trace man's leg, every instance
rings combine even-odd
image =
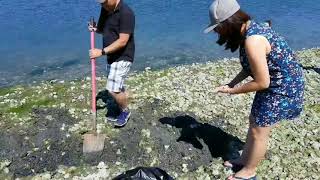
[[[130,112],[128,109],[128,96],[124,88],[124,82],[130,69],[131,63],[131,62],[123,61],[121,61],[117,62],[111,63],[109,75],[108,76],[107,89],[109,93],[113,98],[114,99],[121,110],[121,114],[117,117],[116,126],[124,126],[127,122],[130,116]]]
[[[128,95],[126,91],[122,91],[124,92],[114,93],[116,92],[109,92],[110,94],[114,99],[120,108],[122,110],[126,110],[128,107]]]

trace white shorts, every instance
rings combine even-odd
[[[127,76],[129,71],[132,64],[131,62],[122,60],[120,61],[114,62],[110,65],[111,64],[107,64],[106,68],[108,75],[107,83],[106,88],[108,91],[117,93],[122,92],[125,90],[124,85],[125,87],[124,82]]]

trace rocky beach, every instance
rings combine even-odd
[[[90,130],[91,110],[90,106],[91,88],[91,77],[70,81],[53,80],[40,82],[30,85],[17,85],[0,89],[0,179],[111,179],[125,171],[141,166],[159,167],[176,179],[196,179],[200,180],[219,179],[224,179],[233,172],[222,166],[224,160],[239,156],[244,142],[248,126],[248,118],[254,93],[235,95],[225,95],[216,93],[215,88],[220,85],[228,83],[241,69],[239,60],[235,58],[215,60],[207,63],[185,65],[159,70],[154,70],[147,68],[141,72],[130,74],[127,84],[130,95],[130,107],[132,114],[130,121],[123,129],[114,128],[111,123],[106,123],[106,114],[116,110],[114,103],[105,91],[105,77],[98,77],[98,131],[107,135],[103,152],[92,155],[82,155],[82,135]],[[273,129],[266,158],[258,168],[258,177],[262,179],[320,179],[320,48],[297,51],[298,58],[303,67],[306,82],[304,112],[295,122],[283,121]]]

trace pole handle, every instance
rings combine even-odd
[[[92,102],[91,107],[92,105],[92,111],[93,117],[92,119],[93,129],[95,133],[97,129],[96,124],[96,61],[94,57],[92,60],[91,58],[91,70],[92,78],[91,76],[92,92],[92,96],[91,98]],[[90,32],[91,36],[91,49],[94,49],[95,47],[95,32],[93,31]],[[96,24],[93,17],[91,17],[90,20],[90,24],[93,26],[97,25]]]

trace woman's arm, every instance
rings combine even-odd
[[[246,53],[248,57],[251,71],[253,76],[253,80],[239,87],[233,88],[231,89],[229,93],[234,94],[236,94],[252,92],[263,90],[268,88],[270,84],[270,78],[267,61],[266,57],[267,51],[268,53],[270,47],[268,47],[269,43],[265,37],[258,35],[257,35],[249,37],[246,41],[245,44]]]
[[[232,88],[237,85],[237,84],[241,82],[249,76],[249,75],[243,68],[242,71],[240,71],[237,75],[231,82],[227,84],[230,88]]]

